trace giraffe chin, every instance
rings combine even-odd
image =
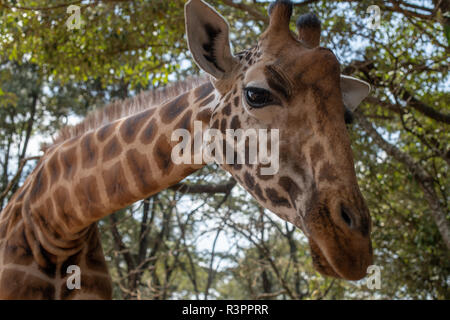
[[[309,241],[311,252],[312,259],[314,268],[320,273],[325,276],[328,276],[336,278],[341,278],[334,270],[328,262],[324,255],[315,242],[311,239],[309,239]]]
[[[344,279],[354,281],[359,280],[365,277],[367,268],[371,263],[371,258],[370,262],[363,259],[357,259],[359,263],[352,264],[350,267],[347,263],[342,264],[342,260],[340,256],[331,257],[327,257],[323,250],[319,247],[315,241],[310,238],[309,237],[309,241],[313,263],[314,268],[320,273],[325,276]]]

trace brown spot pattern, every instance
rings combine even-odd
[[[212,95],[210,96],[204,100],[199,104],[199,107],[203,107],[207,105],[214,100],[215,96],[216,95]]]
[[[195,89],[194,94],[196,98],[196,104],[199,100],[200,101],[210,94],[214,89],[213,84],[209,82],[202,85]]]
[[[39,249],[38,258],[39,270],[49,277],[53,279],[56,275],[56,256],[50,253],[40,244],[38,244]]]
[[[237,95],[234,99],[234,106],[237,107],[239,106],[240,101],[240,97],[238,96]]]
[[[244,181],[246,186],[252,191],[255,186],[255,180],[251,175],[249,172],[245,172],[244,175]]]
[[[154,109],[149,109],[138,114],[125,119],[120,128],[120,131],[123,139],[126,143],[130,143],[134,141],[137,134],[148,118],[154,113]]]
[[[229,116],[231,115],[231,104],[229,103],[223,108],[222,112],[224,115]]]
[[[77,170],[76,146],[75,146],[66,151],[61,152],[60,159],[60,161],[62,165],[64,174],[64,178],[67,180],[72,179]]]
[[[211,118],[211,114],[212,114],[210,109],[208,108],[203,110],[197,114],[196,119],[201,121],[207,124],[209,124]]]
[[[263,201],[264,201],[265,203],[266,199],[263,194],[263,192],[259,184],[257,182],[255,185],[254,191],[258,198]]]
[[[48,163],[49,173],[50,171],[51,184],[53,184],[57,182],[60,176],[61,172],[61,170],[58,158],[58,154],[53,154]]]
[[[338,177],[334,168],[329,164],[331,163],[327,162],[326,161],[320,170],[319,177],[319,181],[324,181],[333,182],[337,180],[339,178]]]
[[[47,177],[44,171],[44,167],[41,167],[38,172],[35,178],[31,188],[30,197],[31,201],[35,201],[38,198],[46,191],[48,186],[47,181]]]
[[[128,165],[132,172],[135,181],[138,187],[142,194],[146,194],[150,192],[155,186],[155,181],[153,181],[151,172],[149,162],[145,154],[141,154],[140,152],[135,149],[128,151],[126,155]]]
[[[143,144],[150,144],[153,140],[156,134],[157,130],[156,120],[154,119],[152,119],[142,132],[140,136],[140,139]]]
[[[128,187],[128,182],[125,176],[124,171],[122,167],[120,162],[118,162],[109,169],[102,172],[102,176],[106,187],[106,193],[111,203],[118,208],[121,207],[126,206],[128,203],[127,199],[132,199],[133,196]]]
[[[189,131],[191,130],[191,121],[192,111],[190,110],[185,113],[185,114],[175,127],[176,128],[185,129]]]
[[[115,158],[121,154],[122,150],[122,148],[117,138],[118,137],[113,137],[107,144],[104,148],[103,153],[103,161],[106,162],[110,160]]]
[[[226,133],[227,125],[227,121],[225,118],[221,120],[220,129],[220,131],[224,134]]]
[[[94,167],[96,164],[98,157],[97,155],[98,153],[95,146],[94,147],[93,137],[94,137],[93,133],[88,133],[83,139],[81,143],[81,156],[83,167],[84,169],[88,169]]]
[[[295,205],[295,201],[297,197],[301,194],[301,190],[297,184],[290,178],[286,176],[284,176],[279,179],[279,184],[289,195],[293,204]]]
[[[60,185],[55,191],[54,195],[54,200],[55,210],[59,213],[61,218],[66,225],[70,228],[75,225],[79,225],[82,223],[73,213],[73,206],[68,192],[66,188]]]
[[[76,186],[74,190],[75,194],[74,195],[78,201],[80,205],[83,214],[91,218],[96,217],[101,218],[103,213],[104,208],[101,204],[100,196],[98,190],[99,190],[95,175],[81,179],[80,182]]]
[[[319,142],[316,142],[311,148],[310,153],[311,161],[314,165],[316,163],[323,158],[324,154],[324,150],[322,146]]]
[[[98,130],[97,137],[100,142],[102,142],[106,140],[112,133],[114,130],[116,124],[114,123],[110,123],[105,125]]]
[[[21,299],[30,300],[41,299],[50,300],[55,298],[55,290],[54,285],[31,275],[26,275],[25,272],[9,269],[5,269],[2,274],[2,277],[0,281],[0,286],[3,290],[0,294],[1,299],[17,299],[19,296]],[[24,286],[23,283],[32,283],[32,286]]]
[[[219,121],[217,118],[212,125],[211,128],[215,129],[219,129]]]
[[[275,207],[286,207],[290,208],[291,206],[288,200],[278,194],[277,190],[276,190],[272,188],[267,188],[266,187],[265,192],[268,198],[272,203]]]
[[[6,264],[12,263],[22,265],[30,265],[33,261],[33,257],[26,238],[23,228],[18,233],[20,232],[20,236],[17,232],[15,237],[11,237],[6,241],[4,255],[4,259],[3,263]]]
[[[167,174],[172,170],[173,166],[173,164],[171,160],[171,152],[172,150],[170,146],[167,138],[163,134],[158,140],[155,147],[154,152],[156,160],[156,162],[161,171],[162,171],[166,174]]]
[[[177,117],[187,108],[189,104],[188,97],[189,93],[185,93],[162,107],[160,113],[161,118],[162,122],[166,124],[170,123]]]
[[[241,128],[241,123],[239,119],[239,115],[238,117],[237,115],[233,117],[231,121],[230,128],[234,130],[236,130],[240,128]]]
[[[94,226],[95,230],[93,231],[89,240],[88,241],[88,249],[86,255],[86,264],[89,269],[107,274],[108,272],[100,240],[97,226]]]

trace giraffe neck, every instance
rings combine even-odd
[[[50,298],[73,297],[73,292],[66,291],[67,265],[79,265],[82,275],[82,288],[74,294],[79,298],[109,298],[111,294],[111,285],[95,222],[108,215],[137,201],[167,188],[204,166],[204,164],[174,164],[171,159],[172,148],[179,143],[171,140],[172,131],[185,128],[193,137],[195,120],[200,120],[208,127],[212,111],[220,97],[209,82],[183,94],[161,106],[152,108],[113,122],[102,127],[61,143],[49,149],[19,191],[1,214],[0,227],[0,298]],[[40,292],[37,296],[32,293]]]

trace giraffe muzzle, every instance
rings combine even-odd
[[[334,205],[330,205],[328,201],[321,201],[314,210],[308,213],[305,217],[305,225],[308,231],[308,235],[314,267],[323,275],[350,280],[358,280],[366,276],[368,267],[372,264],[373,255],[370,237],[370,217],[364,202],[358,202],[363,205],[357,206],[352,206],[340,200],[334,199]]]

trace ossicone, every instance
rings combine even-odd
[[[287,0],[278,0],[273,2],[269,5],[268,12],[270,20],[269,30],[278,31],[289,31],[289,25],[290,19],[292,15],[293,9],[293,5],[291,1]]]
[[[298,32],[298,40],[300,41],[308,47],[313,48],[319,46],[320,44],[321,23],[317,16],[313,13],[308,13],[300,16],[297,20],[296,24]]]

